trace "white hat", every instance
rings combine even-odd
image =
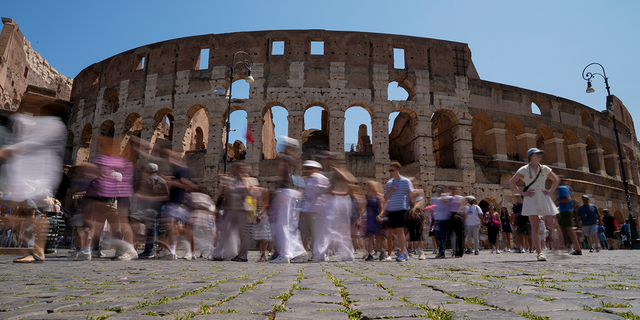
[[[311,160],[308,160],[303,163],[303,167],[310,167],[314,168],[321,169],[323,168],[321,164],[319,162]]]

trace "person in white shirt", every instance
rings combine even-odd
[[[466,215],[465,224],[467,239],[467,243],[468,253],[474,252],[475,256],[479,254],[479,236],[480,226],[482,222],[483,218],[483,214],[482,210],[476,203],[476,198],[472,196],[467,197],[468,204],[466,207]]]

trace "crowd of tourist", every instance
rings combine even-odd
[[[583,204],[576,210],[577,232],[574,227],[573,193],[569,187],[560,185],[560,180],[549,167],[540,163],[544,151],[532,147],[527,153],[528,163],[518,170],[509,183],[518,200],[511,209],[490,204],[483,210],[472,195],[462,196],[458,187],[437,187],[437,194],[429,199],[412,178],[403,177],[401,164],[392,160],[387,167],[389,179],[383,186],[372,180],[360,182],[348,171],[336,164],[336,154],[326,151],[315,155],[313,160],[301,161],[299,141],[282,136],[283,150],[277,157],[277,180],[272,189],[261,186],[256,178],[251,177],[250,166],[242,163],[232,163],[230,174],[220,175],[220,194],[213,197],[208,190],[192,182],[193,172],[181,161],[181,154],[165,149],[152,148],[145,142],[134,137],[124,145],[110,137],[98,136],[94,160],[76,167],[73,181],[70,225],[73,229],[75,250],[67,255],[70,260],[84,261],[105,257],[102,248],[115,248],[114,260],[159,258],[168,260],[206,258],[217,261],[245,261],[253,239],[261,252],[259,260],[277,263],[326,261],[334,256],[343,261],[358,259],[403,262],[413,257],[424,261],[425,240],[430,238],[435,258],[446,258],[448,247],[453,257],[460,258],[466,253],[478,255],[483,247],[496,254],[503,252],[537,252],[537,260],[546,261],[544,249],[565,250],[579,256],[587,246],[590,251],[617,248],[619,241],[629,247],[629,225],[617,226],[616,221],[605,208],[603,217],[587,195],[582,196]],[[44,212],[60,210],[60,202],[52,198],[51,192],[59,183],[64,125],[57,116],[55,106],[50,106],[38,117],[15,116],[9,134],[0,137],[4,146],[0,150],[3,171],[2,236],[0,244],[5,245],[11,232],[18,235],[18,244],[33,248],[32,254],[14,261],[25,263],[45,261],[41,236],[48,226]],[[294,175],[297,167],[302,167],[302,175]],[[551,179],[551,188],[546,188],[546,181]]]

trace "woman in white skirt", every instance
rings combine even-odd
[[[549,229],[553,231],[549,234],[554,239],[556,238],[558,229],[555,217],[558,211],[550,195],[554,193],[560,181],[556,174],[547,166],[539,164],[545,151],[535,148],[530,148],[527,153],[529,164],[521,167],[509,181],[509,185],[512,190],[518,194],[522,195],[524,199],[523,204],[522,215],[530,217],[531,227],[531,235],[538,254],[537,261],[546,261],[547,259],[541,248],[539,234],[540,216],[543,216]],[[524,189],[519,188],[515,183],[522,178],[525,185]],[[552,180],[552,187],[548,190],[544,187],[547,179]]]

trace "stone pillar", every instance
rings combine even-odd
[[[570,155],[571,163],[567,165],[574,169],[576,169],[585,172],[589,172],[589,164],[587,155],[586,144],[582,143],[575,143],[567,146]]]
[[[603,154],[604,150],[602,149],[596,148],[587,151],[587,156],[592,159],[593,162],[597,164],[596,172],[595,173],[599,175],[605,175],[606,173],[604,158]]]
[[[329,147],[331,152],[335,152],[337,155],[337,163],[341,165],[344,163],[344,159],[345,155],[344,150],[344,111],[337,109],[333,109],[335,110],[330,110],[329,125],[330,129],[329,136]]]
[[[625,170],[626,177],[629,184],[632,184],[634,179],[631,169],[631,161],[628,159],[623,159],[624,166]]]
[[[289,111],[288,120],[288,133],[289,137],[297,140],[302,144],[302,134],[304,130],[304,111]],[[280,139],[276,135],[276,140]]]
[[[374,156],[374,162],[376,167],[375,172],[375,176],[378,181],[380,181],[389,176],[385,171],[389,161],[389,130],[388,126],[389,122],[389,114],[384,112],[375,112],[371,121],[372,125],[372,140]],[[374,108],[374,110],[380,110],[380,108]]]
[[[494,159],[499,160],[507,160],[506,135],[506,129],[503,128],[504,124],[499,123],[495,123],[493,128],[485,131],[485,139],[490,142],[490,154]],[[482,138],[481,136],[477,138]],[[499,127],[502,126],[502,128]]]
[[[418,116],[416,127],[417,133],[416,155],[420,164],[420,177],[416,177],[424,182],[433,181],[435,178],[435,160],[433,156],[433,146],[430,116],[425,115],[423,116]]]
[[[97,126],[92,128],[91,140],[90,147],[90,151],[89,155],[88,162],[92,162],[95,158],[98,151],[98,145],[99,143],[98,138],[101,134],[100,135],[101,130],[100,126]]]
[[[141,122],[141,139],[149,144],[144,149],[144,152],[150,153],[153,148],[155,144],[156,139],[155,132],[157,126],[154,119],[151,117],[149,118],[143,118]]]
[[[640,165],[638,161],[636,160],[631,163],[631,174],[629,174],[632,178],[633,176],[633,184],[636,185],[640,182]]]
[[[454,151],[454,156],[456,167],[463,170],[463,183],[471,183],[475,182],[475,164],[473,159],[472,148],[471,125],[471,119],[461,118],[453,129],[453,139],[454,143],[453,147]]]
[[[545,139],[544,143],[545,145],[545,149],[546,161],[550,164],[557,167],[566,168],[566,164],[564,154],[564,147],[563,145],[564,139],[557,137],[553,137],[555,138]]]
[[[527,152],[530,148],[536,147],[536,137],[537,137],[535,133],[524,133],[517,136],[516,137],[516,138],[518,142],[518,153],[520,156],[521,161],[523,161],[527,162],[528,160],[526,156]]]
[[[251,143],[247,140],[246,153],[247,151],[245,163],[252,167],[252,176],[259,176],[259,163],[262,158],[262,126],[263,124],[262,115],[260,111],[252,112],[247,114],[247,122],[252,124],[252,129],[251,131],[255,142]]]
[[[172,147],[172,151],[180,153],[183,153],[189,150],[190,144],[191,141],[184,141],[187,131],[189,122],[185,119],[177,119],[172,122],[173,128],[172,140],[171,143]]]

